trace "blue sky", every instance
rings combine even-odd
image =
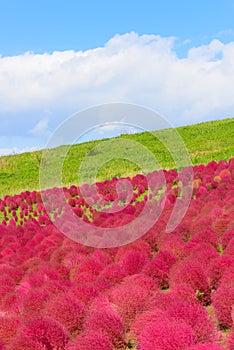
[[[0,120],[1,124],[0,141],[0,155],[44,146],[56,127],[71,115],[81,110],[97,104],[113,102],[138,103],[146,107],[153,108],[166,117],[173,126],[184,125],[208,120],[234,116],[234,100],[232,92],[234,80],[234,0],[218,1],[128,1],[63,1],[59,0],[23,1],[0,1]],[[103,131],[97,130],[96,137],[103,136]]]

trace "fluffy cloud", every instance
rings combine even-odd
[[[48,137],[52,134],[51,133],[48,129],[48,120],[44,119],[42,119],[28,132],[31,134],[37,137]]]
[[[98,104],[113,102],[127,102],[140,104],[154,109],[162,114],[174,125],[186,124],[234,115],[233,85],[234,81],[234,41],[224,45],[220,40],[213,40],[207,45],[190,48],[185,58],[179,58],[175,50],[175,37],[164,38],[157,35],[139,35],[133,32],[123,35],[117,35],[112,38],[102,47],[86,51],[69,51],[38,54],[28,53],[12,57],[0,57],[0,120],[6,133],[7,127],[13,129],[12,118],[17,129],[17,122],[22,125],[22,120],[26,121],[25,126],[20,135],[31,133],[36,137],[49,136],[48,127],[48,119],[55,126],[64,118],[78,110]]]
[[[0,158],[1,156],[5,156],[17,154],[28,152],[38,151],[36,147],[31,147],[19,148],[16,147],[12,148],[0,148]]]

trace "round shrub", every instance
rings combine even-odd
[[[209,269],[208,275],[210,280],[210,284],[211,288],[216,289],[218,288],[219,284],[224,272],[231,266],[233,266],[234,268],[234,258],[227,256],[222,255],[212,261],[210,266]]]
[[[162,260],[157,258],[157,256],[145,265],[142,271],[142,272],[151,277],[155,280],[157,284],[161,289],[165,289],[168,288],[169,284],[168,277],[169,271],[169,267],[167,263]]]
[[[20,335],[22,336],[17,336],[12,340],[8,346],[7,350],[45,350],[45,346],[33,340],[26,336],[24,336]]]
[[[51,318],[39,316],[28,320],[22,326],[19,333],[19,337],[29,337],[32,341],[36,342],[49,349],[64,350],[65,346],[69,340],[69,334],[65,328],[57,321]]]
[[[141,272],[141,271],[144,266],[148,261],[148,256],[146,252],[142,251],[138,250],[140,251],[135,250],[137,251],[131,251],[125,254],[119,263],[122,265],[122,269],[123,269],[126,275],[133,275]]]
[[[130,333],[133,338],[137,341],[139,341],[139,338],[142,331],[145,326],[153,322],[161,320],[164,320],[168,318],[166,312],[157,308],[152,310],[146,311],[137,316],[135,320],[132,324],[130,328]]]
[[[230,350],[234,350],[234,328],[232,328],[232,330],[230,334],[228,343],[229,347]]]
[[[50,295],[48,291],[47,291],[43,288],[32,288],[34,289],[30,289],[25,293],[19,296],[18,303],[18,307],[20,314],[25,315],[40,314],[47,300],[49,299]]]
[[[49,299],[44,309],[43,314],[47,316],[55,318],[58,321],[64,326],[65,326],[70,333],[76,332],[80,332],[82,328],[85,314],[85,309],[84,304],[80,301],[75,299],[68,295],[62,293],[50,299]]]
[[[123,322],[121,318],[108,302],[103,302],[101,301],[96,303],[96,305],[90,309],[90,313],[87,317],[85,323],[85,331],[90,330],[98,332],[103,334],[107,336],[115,347],[121,347],[124,342],[124,326]]]
[[[206,305],[210,303],[210,290],[207,278],[205,273],[200,263],[193,261],[188,258],[177,264],[173,266],[170,272],[169,279],[170,287],[175,287],[179,284],[188,284],[197,294],[202,302]]]
[[[120,283],[125,276],[126,274],[123,269],[119,264],[114,263],[105,267],[99,275],[98,278],[98,280],[105,281],[109,287],[113,286],[116,284]]]
[[[181,300],[176,302],[169,305],[167,312],[168,315],[176,321],[183,321],[187,324],[192,328],[197,339],[199,343],[211,342],[217,340],[217,333],[213,321],[210,316],[208,312],[201,304],[195,303],[189,303],[185,301]]]
[[[20,321],[17,317],[9,316],[0,316],[0,340],[4,342],[5,344],[9,342],[16,334],[20,323]]]
[[[90,330],[83,333],[72,341],[69,342],[66,347],[66,350],[105,350],[114,350],[113,346],[107,335],[103,334],[102,333]]]
[[[147,325],[143,330],[140,337],[140,349],[143,350],[186,350],[190,346],[196,344],[196,337],[191,327],[186,324],[182,322],[178,322],[167,320],[158,320]]]
[[[221,326],[230,328],[231,327],[232,327],[233,322],[231,312],[232,314],[232,307],[234,304],[234,285],[227,285],[221,284],[220,286],[215,292],[212,297],[212,305],[214,309],[215,313],[216,316]]]
[[[99,292],[93,286],[89,285],[82,284],[80,285],[74,285],[72,284],[68,292],[68,296],[69,294],[73,299],[78,300],[82,302],[87,305],[88,304],[95,298],[99,295]]]
[[[157,284],[153,278],[143,273],[139,273],[137,274],[136,274],[125,277],[124,282],[127,283],[131,283],[143,288],[149,292],[149,293],[152,292],[158,291],[159,289]]]
[[[115,306],[119,314],[120,314],[124,321],[125,326],[129,326],[134,320],[136,316],[145,310],[148,302],[148,298],[150,293],[150,291],[143,287],[141,287],[135,283],[127,283],[127,282],[114,288],[110,293],[110,300]]]

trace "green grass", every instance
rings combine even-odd
[[[182,151],[173,138],[174,129],[168,129],[149,133],[145,132],[131,135],[121,135],[120,137],[103,141],[96,141],[88,142],[71,146],[66,155],[67,147],[63,146],[46,152],[51,156],[43,162],[44,175],[46,176],[48,187],[52,187],[61,183],[62,178],[62,185],[80,184],[82,182],[102,181],[114,177],[122,177],[131,176],[137,173],[142,172],[146,173],[156,168],[171,168],[176,167],[180,168],[187,165]],[[227,160],[234,156],[234,144],[233,140],[234,130],[234,118],[226,119],[186,126],[175,129],[182,139],[191,159],[191,164],[207,163],[213,160],[218,160],[223,159]],[[42,152],[35,152],[9,156],[0,158],[0,197],[13,194],[18,193],[24,190],[37,190],[40,188],[39,181],[39,174]],[[83,158],[87,159],[84,167],[83,176],[78,178],[78,174]],[[148,152],[146,153],[141,150],[142,146],[151,151],[157,162],[157,166]],[[177,162],[174,161],[172,156],[173,150],[176,150]],[[163,141],[171,147],[170,151],[163,145]],[[59,173],[62,164],[61,180]],[[112,159],[106,160],[109,155]],[[88,152],[91,152],[89,157],[87,158]],[[91,176],[93,171],[96,176]]]

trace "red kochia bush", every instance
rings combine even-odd
[[[149,292],[149,293],[152,292],[152,293],[159,290],[158,285],[156,284],[154,279],[149,276],[148,276],[143,273],[137,273],[139,274],[129,275],[131,276],[126,276],[124,280],[126,284],[127,283],[131,283],[136,285],[139,287],[143,288]]]
[[[7,349],[8,350],[45,350],[45,349],[44,345],[41,344],[35,341],[34,341],[28,337],[24,336],[20,335],[22,336],[16,336],[10,343]],[[1,350],[1,346],[0,348]]]
[[[168,309],[171,305],[175,303],[179,303],[181,301],[181,297],[180,296],[176,291],[172,290],[171,290],[167,292],[165,292],[159,291],[155,293],[154,294],[150,300],[149,302],[148,309],[153,310],[151,309],[156,309],[156,308],[164,311],[168,310]]]
[[[186,245],[187,256],[188,256],[190,260],[200,261],[199,262],[205,270],[206,271],[213,259],[218,258],[219,254],[215,248],[209,243],[198,240],[199,241],[194,240],[190,240]]]
[[[97,297],[99,293],[98,292],[92,285],[85,285],[87,284],[78,285],[72,284],[70,288],[68,293],[73,299],[74,300],[78,300],[82,302],[87,305],[88,304],[96,297]]]
[[[110,300],[115,306],[118,312],[123,319],[126,326],[130,325],[134,320],[137,315],[145,310],[148,302],[149,294],[150,296],[150,291],[143,287],[141,287],[137,284],[133,282],[125,282],[125,283],[114,288],[110,293]]]
[[[164,289],[168,288],[169,284],[168,282],[169,267],[167,263],[162,260],[157,258],[157,256],[145,265],[142,271],[147,275],[148,275],[154,279],[159,287],[162,289]]]
[[[222,237],[222,247],[225,249],[227,247],[230,240],[233,239],[234,235],[234,229],[229,229],[231,230],[227,230]]]
[[[123,268],[118,264],[113,263],[105,267],[99,275],[98,278],[98,280],[105,281],[107,285],[112,286],[113,286],[118,283],[120,283],[125,276],[126,274]]]
[[[213,321],[210,316],[207,310],[201,305],[197,303],[189,303],[182,300],[172,304],[168,306],[167,315],[168,315],[177,321],[183,321],[190,326],[193,330],[199,343],[209,342],[217,340],[217,334],[214,325]]]
[[[177,264],[173,266],[170,272],[169,279],[170,287],[175,287],[179,284],[187,284],[192,287],[195,292],[197,292],[200,299],[204,304],[210,304],[210,291],[208,281],[204,271],[201,264],[196,261],[192,261],[188,258]]]
[[[148,262],[148,254],[143,251],[139,251],[135,250],[137,251],[131,251],[125,254],[121,260],[120,261],[120,265],[121,263],[123,269],[127,275],[131,275],[139,273],[142,269],[144,265]]]
[[[120,316],[107,301],[97,300],[95,304],[91,307],[90,312],[86,319],[85,324],[84,331],[90,331],[90,330],[99,332],[107,336],[115,347],[121,347],[124,342],[124,325],[122,320]]]
[[[166,312],[157,308],[141,313],[139,316],[137,316],[135,320],[132,324],[130,328],[130,333],[133,338],[137,341],[139,341],[139,337],[143,329],[147,324],[157,321],[161,320],[161,322],[168,318]]]
[[[83,333],[72,341],[69,342],[66,347],[66,350],[114,350],[113,346],[107,335],[103,334],[102,333],[90,330]]]
[[[64,350],[65,346],[69,340],[69,335],[66,329],[57,321],[51,318],[45,317],[39,317],[41,316],[27,320],[26,322],[21,328],[19,332],[19,337],[27,337],[36,342],[44,346],[45,349],[49,349]]]
[[[229,345],[229,349],[231,350],[234,350],[234,328],[233,326],[231,333],[229,337],[229,343],[228,341]]]
[[[4,342],[5,344],[9,342],[11,338],[13,338],[15,335],[19,326],[20,322],[20,321],[18,318],[14,317],[4,316],[0,316],[0,340]]]
[[[20,314],[24,315],[31,315],[32,313],[37,314],[41,313],[41,311],[43,308],[47,300],[49,299],[50,295],[48,291],[43,288],[32,288],[34,289],[30,289],[25,293],[19,296],[18,301],[18,307]]]
[[[217,289],[219,285],[224,272],[231,266],[233,266],[234,268],[234,258],[227,256],[222,255],[217,258],[213,260],[210,266],[208,275],[210,279],[210,284],[211,288]]]
[[[196,344],[196,337],[191,327],[184,323],[180,322],[171,321],[164,319],[153,322],[147,325],[143,330],[140,337],[140,349],[143,350],[186,350],[190,346]]]
[[[85,314],[85,309],[84,304],[80,301],[75,299],[70,296],[65,294],[66,293],[62,293],[50,299],[49,299],[47,303],[43,312],[44,315],[55,318],[58,321],[64,326],[66,327],[69,332],[80,332],[82,328]]]
[[[217,318],[221,326],[228,327],[230,328],[232,326],[233,322],[231,314],[232,310],[232,306],[234,305],[234,284],[232,285],[227,285],[221,284],[220,286],[215,292],[212,297],[212,305],[214,309]]]

